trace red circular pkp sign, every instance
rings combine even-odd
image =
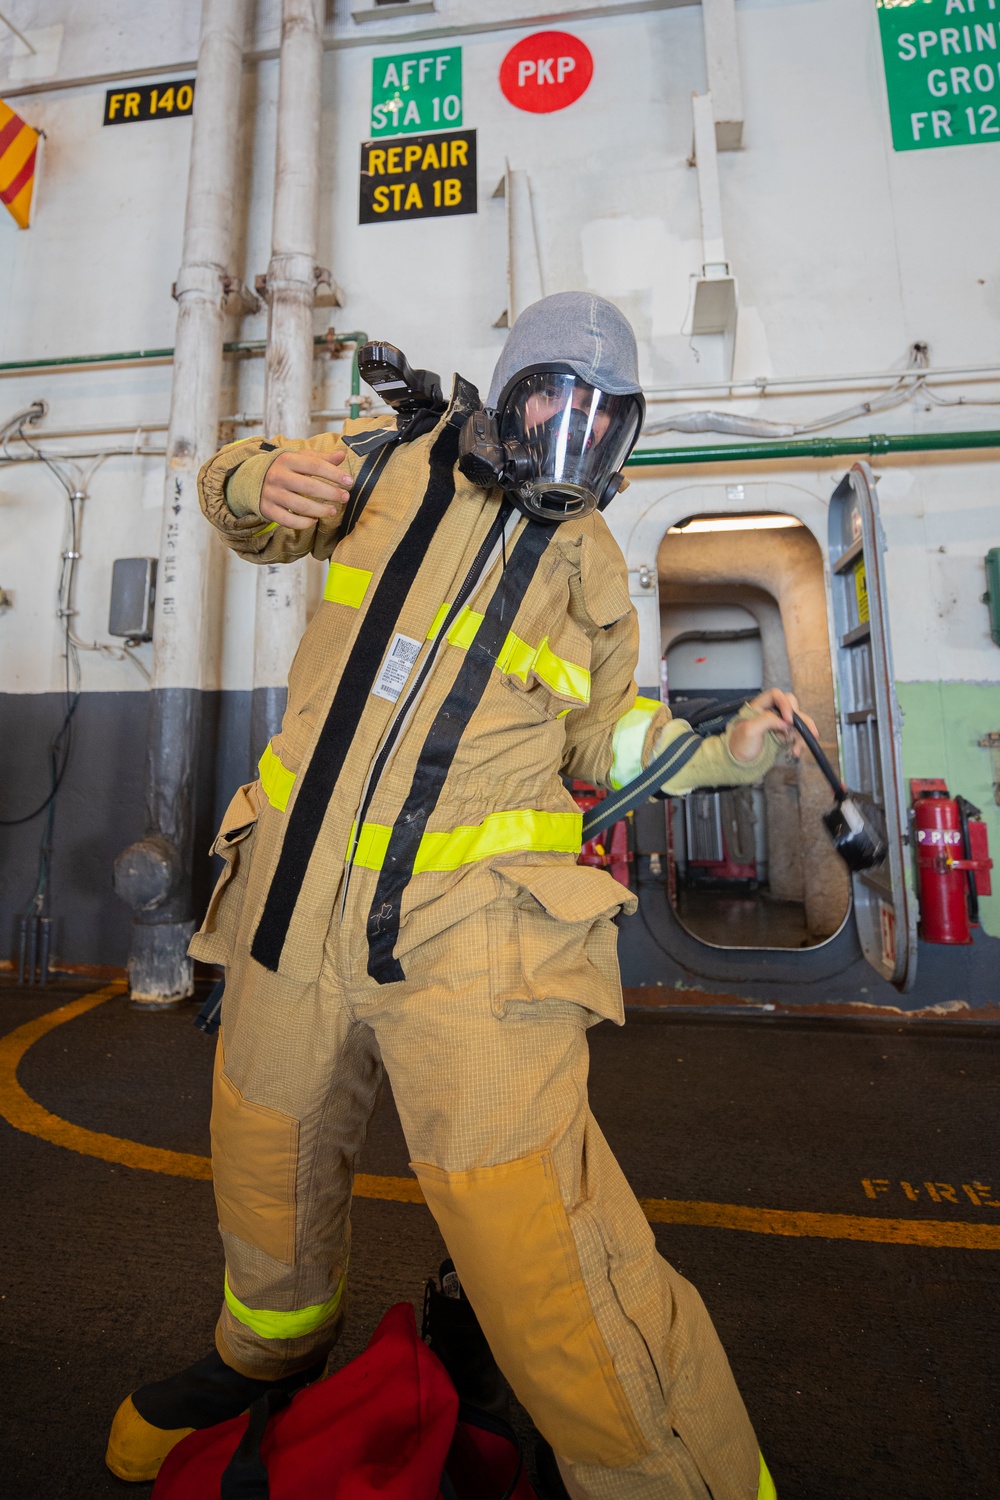
[[[499,79],[503,95],[516,107],[534,113],[552,112],[566,107],[580,98],[590,84],[593,73],[593,57],[587,46],[575,36],[561,31],[542,31],[525,38],[509,50],[501,65]]]

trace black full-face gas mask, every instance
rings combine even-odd
[[[570,365],[554,362],[519,370],[500,392],[495,413],[488,410],[473,413],[461,434],[459,467],[468,478],[485,487],[499,485],[528,518],[553,523],[583,516],[608,504],[624,483],[621,468],[639,435],[645,411],[641,393],[609,394],[584,380]]]

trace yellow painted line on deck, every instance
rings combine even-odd
[[[976,1250],[1000,1250],[1000,1226],[945,1220],[894,1219],[820,1212],[771,1209],[696,1201],[645,1199],[639,1201],[648,1222],[720,1228],[763,1234]],[[86,1129],[54,1115],[30,1097],[17,1080],[17,1068],[32,1045],[60,1025],[77,1018],[127,990],[124,983],[118,981],[23,1024],[0,1040],[0,1115],[19,1130],[75,1152],[119,1164],[174,1176],[211,1180],[210,1158],[154,1147]],[[356,1174],[354,1182],[354,1196],[391,1202],[424,1203],[423,1196],[416,1178]]]
[[[768,1209],[706,1202],[641,1199],[640,1204],[650,1223],[683,1224],[741,1230],[761,1234],[850,1240],[941,1248],[1000,1250],[1000,1226],[942,1220],[889,1219],[822,1212]]]
[[[0,1039],[0,1115],[19,1130],[78,1153],[123,1165],[178,1176],[210,1179],[212,1174],[209,1158],[145,1145],[87,1129],[56,1116],[30,1097],[17,1080],[17,1068],[31,1046],[58,1026],[85,1014],[108,1000],[124,993],[128,987],[121,981],[117,981],[97,991],[74,1000],[19,1027]]]

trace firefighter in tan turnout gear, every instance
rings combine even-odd
[[[752,1500],[775,1493],[719,1340],[698,1293],[657,1254],[651,1229],[587,1106],[588,1026],[623,1019],[614,919],[637,903],[607,872],[578,866],[581,818],[561,776],[619,788],[688,728],[657,702],[636,697],[637,626],[624,561],[599,510],[614,496],[643,418],[633,331],[614,305],[585,293],[562,293],[530,306],[511,328],[486,405],[460,376],[446,407],[346,422],[342,434],[232,444],[202,470],[203,510],[231,548],[256,564],[329,559],[324,595],[293,661],[282,731],[262,754],[259,780],[236,792],[214,846],[226,864],[192,954],[227,970],[212,1112],[212,1170],[227,1267],[214,1353],[180,1374],[135,1392],[116,1414],[107,1461],[120,1478],[149,1479],[182,1435],[239,1413],[271,1385],[293,1388],[319,1376],[338,1334],[347,1272],[352,1175],[386,1069],[418,1181],[502,1372],[554,1451],[571,1497]],[[791,740],[792,699],[773,690],[746,707],[723,735],[706,739],[667,789],[756,782]]]

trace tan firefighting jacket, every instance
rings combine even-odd
[[[654,700],[638,699],[634,682],[638,629],[622,555],[599,512],[549,528],[510,514],[498,489],[484,491],[463,478],[456,465],[459,431],[478,398],[459,376],[450,405],[432,431],[385,451],[393,419],[361,419],[309,440],[252,439],[226,447],[202,469],[199,484],[204,513],[238,555],[258,564],[289,562],[309,554],[330,562],[322,603],[311,620],[292,664],[283,728],[261,757],[259,780],[234,797],[214,848],[229,862],[192,953],[224,964],[237,937],[265,967],[298,980],[317,977],[331,920],[362,924],[369,974],[384,983],[404,977],[406,952],[515,883],[563,920],[587,920],[635,901],[606,873],[576,866],[582,816],[561,777],[620,787],[688,726]],[[264,474],[278,451],[347,449],[346,468],[355,476],[376,463],[385,465],[359,517],[346,513],[299,532],[265,522],[258,508]],[[668,787],[672,795],[700,786],[755,782],[771,767],[780,747],[772,738],[754,763],[739,763],[728,750],[728,734],[707,739]],[[219,911],[238,844],[252,829],[255,851],[241,900]]]

